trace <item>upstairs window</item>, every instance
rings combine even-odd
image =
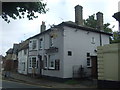
[[[55,46],[53,44],[54,39],[53,36],[50,36],[50,47],[51,47]]]
[[[90,53],[87,53],[87,57],[90,57]]]
[[[44,48],[43,47],[43,39],[41,37],[40,42],[40,49]]]
[[[72,56],[72,51],[68,51],[68,56]]]
[[[32,49],[36,49],[37,45],[37,44],[36,40],[33,40],[32,47]]]
[[[24,55],[28,54],[27,53],[27,49],[24,49]]]
[[[95,39],[96,38],[92,37],[91,42],[93,44],[95,44]]]

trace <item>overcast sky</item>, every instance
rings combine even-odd
[[[103,12],[104,16],[104,23],[109,23],[111,24],[110,28],[111,27],[114,25],[116,26],[112,29],[116,31],[118,30],[118,22],[111,16],[118,11],[118,3],[120,0],[44,0],[44,2],[47,2],[47,8],[49,8],[49,10],[46,14],[40,15],[38,13],[39,17],[39,18],[29,21],[27,18],[19,20],[11,20],[11,22],[9,24],[5,22],[5,21],[0,18],[0,25],[2,25],[2,27],[0,27],[0,39],[2,43],[0,43],[1,51],[0,49],[0,54],[5,55],[5,52],[10,48],[12,48],[14,43],[18,43],[22,41],[20,40],[25,40],[30,37],[36,34],[40,33],[40,26],[42,21],[45,21],[48,29],[49,27],[49,25],[56,24],[58,24],[64,21],[76,21],[74,20],[75,16],[74,8],[76,5],[80,5],[83,6],[83,17],[84,19],[88,18],[89,15],[95,14],[100,11],[101,12]]]

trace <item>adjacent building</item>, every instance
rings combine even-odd
[[[27,75],[28,73],[27,69],[28,71],[28,55],[29,41],[27,40],[25,41],[24,41],[19,44],[18,55],[18,71],[19,73]]]
[[[9,70],[16,71],[17,71],[18,65],[18,52],[19,44],[14,44],[12,49],[11,47],[6,53],[6,59],[5,64],[5,68],[9,68]]]

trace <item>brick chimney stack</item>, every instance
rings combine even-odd
[[[103,30],[103,13],[99,12],[96,14],[97,18],[97,27],[99,30]]]
[[[82,11],[83,7],[79,5],[78,5],[76,6],[75,7],[75,23],[78,25],[83,25],[83,9]]]
[[[41,32],[44,32],[46,30],[46,26],[44,21],[42,21],[41,30]]]

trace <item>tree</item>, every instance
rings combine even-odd
[[[113,39],[111,43],[120,43],[120,32],[116,31],[114,31],[113,34]]]
[[[41,1],[39,2],[2,2],[2,17],[8,24],[10,22],[10,18],[15,19],[13,20],[17,19],[21,19],[25,17],[26,16],[29,20],[33,20],[33,18],[37,18],[38,16],[35,15],[36,12],[41,13],[39,14],[45,13],[49,10],[47,9],[46,8],[46,3],[44,3]]]
[[[90,17],[85,20],[84,21],[84,25],[90,27],[97,29],[97,20],[95,18],[95,14],[94,14],[90,16],[88,16]],[[104,32],[112,33],[112,29],[108,27],[111,25],[108,23],[104,24],[103,23],[103,28]]]
[[[109,33],[113,33],[113,35],[114,36],[110,37],[110,42],[113,43],[120,43],[120,32],[116,31],[113,32],[111,28],[109,28],[110,24],[111,23],[105,23],[107,24],[103,24],[103,31]],[[97,20],[95,18],[95,14],[94,14],[90,16],[88,16],[90,17],[85,20],[84,21],[84,25],[90,27],[97,29]]]
[[[97,20],[95,20],[95,14],[94,14],[90,16],[88,16],[90,17],[85,20],[84,21],[84,25],[90,27],[95,28],[96,30],[97,26]]]

